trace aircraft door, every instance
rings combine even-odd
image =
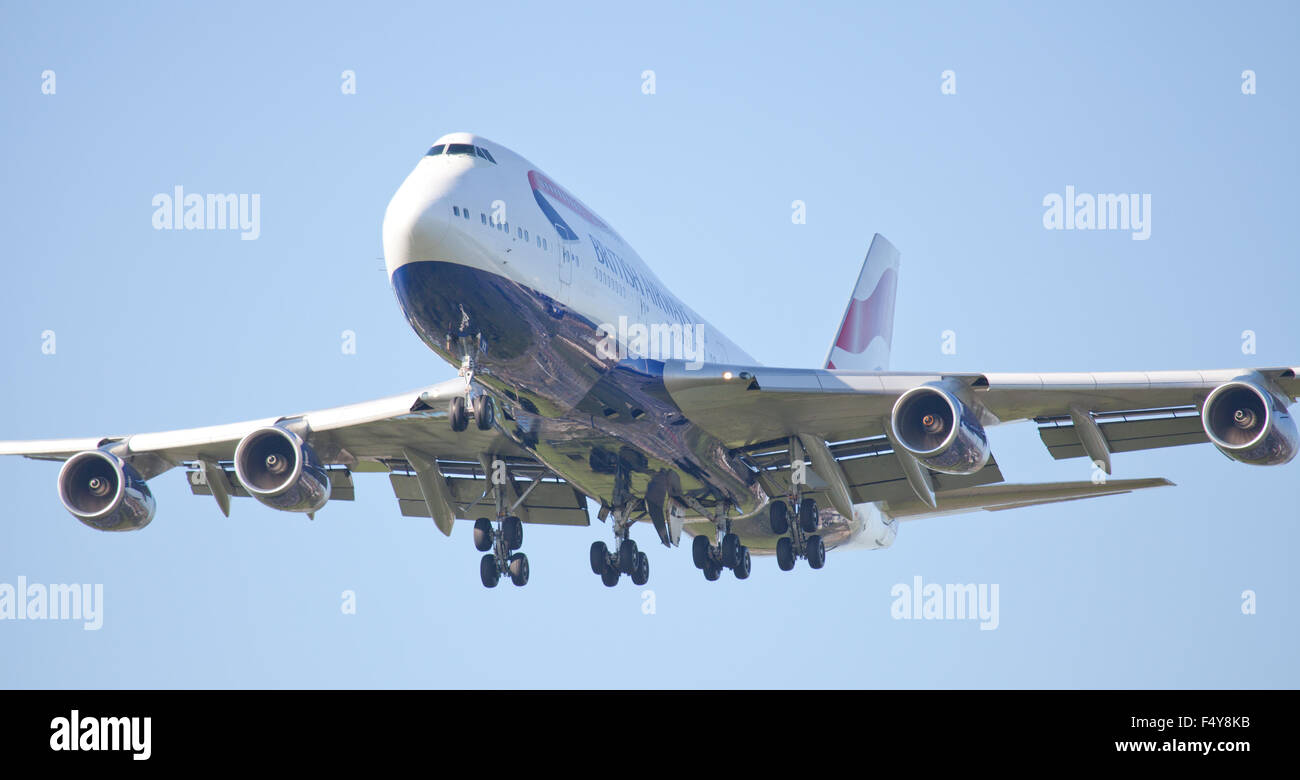
[[[553,241],[555,248],[555,253],[558,266],[560,301],[566,304],[570,303],[574,268],[577,261],[570,247],[577,247],[578,242],[563,241],[557,237]]]

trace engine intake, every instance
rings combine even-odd
[[[312,449],[297,435],[287,429],[276,426],[268,426],[249,433],[239,442],[234,455],[234,466],[237,478],[246,491],[263,504],[279,510],[312,513],[323,507],[329,497],[330,485],[327,473],[320,465]]]
[[[128,531],[141,529],[150,523],[156,511],[156,503],[145,481],[131,465],[112,453],[102,450],[91,450],[78,453],[65,461],[58,478],[59,497],[65,508],[83,524],[100,531]]]
[[[1254,465],[1280,465],[1292,460],[1300,448],[1295,424],[1284,406],[1264,388],[1252,382],[1239,380],[1220,385],[1207,396],[1202,408],[1202,424],[1209,439],[1219,450],[1232,459]]]
[[[947,474],[971,474],[982,469],[989,459],[990,451],[986,434],[974,411],[945,389],[931,385],[910,389],[900,396],[893,407],[891,421],[894,437],[898,444],[930,469]]]

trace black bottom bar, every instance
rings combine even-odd
[[[6,759],[31,758],[43,764],[110,762],[143,765],[257,766],[268,758],[329,765],[340,760],[428,760],[437,753],[436,767],[450,769],[447,758],[493,762],[501,751],[528,768],[581,766],[585,756],[615,755],[643,770],[659,764],[682,772],[702,748],[708,755],[720,750],[747,765],[773,762],[811,769],[821,757],[858,757],[863,773],[892,753],[962,766],[997,760],[999,766],[1064,766],[1074,762],[1184,766],[1195,763],[1289,759],[1293,746],[1297,693],[1262,691],[1034,691],[735,692],[127,691],[21,691],[0,693],[0,742]]]

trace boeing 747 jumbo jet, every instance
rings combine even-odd
[[[882,549],[893,544],[901,521],[973,510],[997,510],[1116,494],[1172,484],[1160,478],[1007,485],[989,449],[987,426],[1032,419],[1053,459],[1086,457],[1109,475],[1113,453],[1209,442],[1230,459],[1256,465],[1284,465],[1297,454],[1297,431],[1287,409],[1300,393],[1296,367],[1105,373],[965,373],[888,370],[900,253],[876,234],[822,369],[765,368],[670,292],[628,244],[590,208],[524,158],[483,137],[459,132],[439,138],[404,181],[388,205],[382,228],[385,261],[397,299],[410,325],[433,352],[460,370],[458,377],[422,389],[354,405],[245,422],[159,433],[0,443],[0,453],[64,462],[56,480],[61,503],[83,524],[100,531],[142,530],[156,514],[147,479],[183,467],[193,493],[212,497],[226,515],[234,497],[250,497],[277,510],[315,515],[330,501],[353,500],[356,473],[386,473],[403,516],[428,517],[447,536],[457,518],[472,519],[482,583],[493,588],[504,575],[521,587],[529,580],[529,560],[520,550],[527,524],[582,526],[590,524],[589,504],[612,529],[614,542],[591,545],[590,568],[609,587],[626,575],[639,586],[649,579],[649,560],[628,533],[636,522],[647,519],[664,545],[675,547],[687,532],[695,565],[712,581],[728,568],[741,580],[751,574],[751,553],[775,553],[780,570],[792,570],[800,559],[820,570],[828,549]]]

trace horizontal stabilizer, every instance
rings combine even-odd
[[[1140,479],[1110,479],[1095,483],[1091,481],[1026,484],[999,484],[957,489],[940,493],[937,497],[937,506],[933,508],[916,499],[888,503],[882,510],[893,517],[909,519],[924,516],[933,516],[981,510],[995,511],[1102,496],[1123,494],[1143,489],[1174,485],[1165,478],[1144,478]]]

